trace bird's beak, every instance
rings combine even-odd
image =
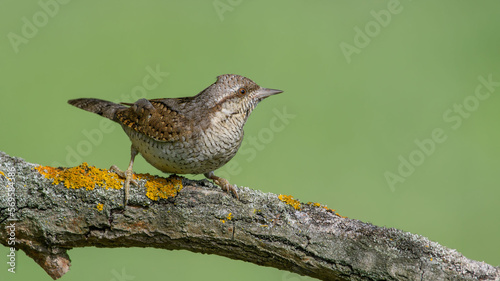
[[[268,97],[272,95],[278,94],[283,92],[282,90],[263,88],[261,88],[255,93],[256,99],[257,97],[260,101],[261,100]]]

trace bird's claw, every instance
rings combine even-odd
[[[133,178],[134,173],[131,169],[127,169],[125,172],[119,169],[116,165],[112,165],[109,170],[113,172],[119,176],[120,177],[125,179],[124,186],[125,197],[124,198],[124,205],[125,207],[128,203],[129,193],[130,187],[130,183],[135,184],[133,185],[138,186],[138,182],[134,179]]]
[[[125,179],[126,180],[128,176],[130,178],[129,182],[135,185],[136,186],[138,186],[138,182],[134,179],[133,178],[133,171],[129,170],[123,171],[119,169],[116,165],[112,165],[108,170],[116,174],[121,178]]]
[[[232,193],[233,194],[235,198],[239,200],[239,198],[238,194],[236,190],[236,185],[231,185],[227,179],[216,176],[215,176],[213,172],[209,172],[211,173],[206,173],[205,176],[206,177],[213,180],[214,183],[222,188],[222,190],[228,193]]]

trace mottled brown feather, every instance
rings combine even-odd
[[[171,101],[176,99],[155,99],[147,101],[143,99],[136,102],[129,107],[118,111],[116,116],[118,121],[125,126],[129,127],[136,131],[141,133],[158,141],[167,142],[177,141],[183,137],[188,138],[192,135],[192,131],[189,120],[179,111],[168,105],[164,102],[167,100]]]

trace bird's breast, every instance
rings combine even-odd
[[[217,124],[201,130],[188,137],[184,137],[177,141],[167,142],[158,141],[128,127],[123,126],[133,145],[145,159],[145,160],[158,169],[166,173],[189,174],[201,174],[216,170],[221,167],[234,157],[240,146],[243,138],[243,130],[227,124]]]

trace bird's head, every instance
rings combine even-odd
[[[225,74],[217,77],[217,81],[199,94],[206,101],[206,105],[213,109],[215,111],[227,116],[241,117],[246,120],[246,119],[258,103],[269,96],[281,93],[283,92],[280,90],[263,88],[250,79],[239,75],[229,74]]]

